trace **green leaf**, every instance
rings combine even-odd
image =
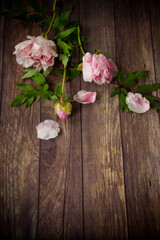
[[[23,95],[25,94],[19,94],[21,95],[16,96],[13,100],[11,104],[11,107],[15,107],[13,106],[18,107],[21,105],[26,101],[27,97]]]
[[[52,99],[50,100],[57,101],[58,99],[59,98],[55,95],[52,95],[50,98]]]
[[[52,67],[48,67],[44,72],[43,70],[43,75],[46,77],[50,74],[53,68],[53,66],[50,66]]]
[[[75,27],[68,29],[64,31],[57,35],[57,37],[62,39],[65,38],[75,31],[77,28]]]
[[[44,85],[44,89],[46,92],[49,88],[49,85],[47,84]]]
[[[20,84],[16,84],[16,85],[20,90],[27,91],[31,91],[35,89],[34,87],[30,85]]]
[[[97,51],[94,53],[98,55],[101,54],[101,49]]]
[[[145,96],[148,100],[152,99],[150,100],[160,101],[160,98],[156,97],[152,95],[144,95],[144,98]]]
[[[117,75],[118,75],[118,81],[123,82],[125,81],[125,76],[124,72],[120,71],[119,71]]]
[[[56,17],[54,21],[53,28],[56,30],[62,31],[65,27],[68,21],[68,18],[71,12],[72,11],[66,11],[68,12],[63,12],[61,15]]]
[[[61,76],[63,76],[64,70],[58,70],[55,72]]]
[[[160,83],[154,83],[156,84],[152,84],[140,86],[139,85],[136,89],[136,91],[140,93],[150,93],[154,91],[155,91],[160,88]]]
[[[26,104],[26,108],[27,108],[32,105],[33,102],[35,98],[35,96],[31,96],[33,97],[28,98]]]
[[[127,87],[130,87],[136,85],[138,83],[136,81],[132,79],[127,79],[129,80],[124,81],[124,85]]]
[[[111,98],[120,93],[121,92],[119,87],[117,88],[115,88],[114,91],[111,92],[110,97]]]
[[[62,54],[59,54],[59,60],[62,61],[63,65],[66,67],[69,59],[66,55]]]
[[[66,101],[66,97],[63,93],[63,101],[65,102]]]
[[[82,71],[83,69],[83,63],[80,63],[77,68],[78,71]]]
[[[68,26],[70,28],[74,27],[78,27],[78,21],[71,21]]]
[[[36,75],[31,78],[38,84],[44,84],[45,82],[45,78],[43,74],[39,73],[36,74]]]
[[[35,97],[41,94],[37,91],[35,90],[33,91],[25,92],[23,95],[28,98],[33,97],[31,96],[35,96]]]
[[[39,74],[39,70],[38,70],[34,68],[29,68],[31,69],[26,69],[22,71],[24,72],[28,72],[23,76],[20,78],[23,79],[29,78],[35,76],[38,72]]]
[[[75,64],[73,68],[69,68],[67,74],[68,77],[66,82],[72,81],[74,79],[81,74],[81,71],[77,70],[78,64]]]
[[[121,88],[121,92],[125,95],[129,94],[128,93],[128,92],[125,88]]]
[[[48,96],[42,96],[44,97],[40,97],[37,101],[37,103],[42,101],[48,99]]]
[[[119,101],[121,113],[124,109],[125,105],[125,96],[121,93],[119,96]]]
[[[58,38],[57,45],[60,49],[65,55],[70,56],[70,52],[72,49],[72,47],[71,47],[63,41],[60,39],[59,40]]]
[[[59,97],[60,97],[62,93],[61,82],[57,85],[57,86],[54,92],[54,94],[58,96]]]
[[[20,0],[14,0],[15,6],[20,12],[25,13],[27,12],[24,5],[23,4]]]
[[[69,97],[68,96],[66,100],[68,100],[73,99],[71,98],[75,95],[74,94],[73,92]]]
[[[143,71],[136,72],[132,72],[128,74],[127,79],[128,80],[135,80],[138,79],[136,80],[141,79],[145,79],[148,74],[148,71],[142,70]]]
[[[129,108],[126,102],[126,101],[125,99],[125,103],[124,107],[126,112],[131,113],[133,112],[129,109]]]
[[[31,6],[36,12],[40,12],[41,10],[41,8],[39,2],[36,0],[28,0],[28,1]]]

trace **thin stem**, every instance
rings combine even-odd
[[[83,49],[80,37],[80,29],[79,24],[77,28],[78,36],[78,40],[81,51],[84,56],[85,54],[85,53]]]
[[[56,0],[55,0],[53,6],[53,16],[49,27],[46,33],[45,32],[45,37],[47,40],[47,36],[50,31],[51,27],[52,27],[55,17],[55,12],[56,4]]]
[[[64,67],[63,79],[62,86],[62,96],[64,93],[64,88],[66,76],[66,67]]]
[[[122,87],[129,90],[130,91],[134,93],[137,91],[134,89],[123,86],[120,82],[120,84],[110,83],[110,85],[112,85],[116,87]]]
[[[60,76],[58,77],[53,79],[54,81],[60,79],[64,77]]]

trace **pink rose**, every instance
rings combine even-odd
[[[60,132],[59,124],[55,121],[51,120],[44,120],[46,121],[42,122],[36,126],[37,132],[37,137],[41,139],[46,140],[57,137],[59,132]]]
[[[112,60],[111,59],[107,59],[103,54],[98,54],[100,55],[87,53],[83,57],[83,75],[84,81],[88,82],[92,82],[93,81],[98,84],[100,85],[106,83],[106,82],[109,83],[111,82],[114,76],[114,75],[118,70],[116,66]]]
[[[139,93],[136,93],[134,94],[130,92],[129,92],[126,98],[126,103],[127,103],[130,110],[137,113],[143,113],[149,110],[150,108],[150,103],[145,97],[141,97],[143,96]]]
[[[62,105],[60,103],[56,103],[55,106],[55,114],[58,115],[59,118],[63,120],[67,118],[71,113],[72,107],[71,103],[67,102]]]
[[[21,65],[26,68],[31,67],[31,66],[35,67],[39,70],[43,69],[44,71],[50,66],[54,65],[54,58],[58,56],[58,55],[55,50],[56,48],[56,46],[54,42],[50,40],[47,40],[41,36],[35,37],[27,36],[27,37],[29,40],[24,41],[20,43],[15,46],[15,50],[13,54],[16,54],[16,59],[17,63]]]
[[[82,90],[78,92],[77,91],[76,95],[74,95],[73,99],[78,102],[84,104],[94,103],[96,99],[96,92],[88,92],[84,90]]]

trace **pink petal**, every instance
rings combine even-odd
[[[65,119],[66,119],[69,114],[65,113],[62,109],[59,103],[57,106],[57,111],[56,112],[60,119],[64,120]]]
[[[76,95],[74,95],[73,99],[78,102],[84,104],[94,103],[96,99],[96,92],[88,92],[84,90],[82,90],[78,92],[77,91]]]
[[[46,121],[42,122],[36,126],[37,132],[37,137],[41,139],[46,140],[57,137],[59,132],[60,132],[59,124],[55,121],[51,120],[44,120]]]

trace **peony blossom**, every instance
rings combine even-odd
[[[55,121],[51,120],[44,120],[46,121],[42,122],[36,126],[37,132],[37,137],[41,139],[46,140],[57,137],[59,132],[60,132],[59,124]]]
[[[84,90],[82,90],[78,92],[77,91],[76,95],[74,95],[73,99],[78,102],[84,104],[94,103],[96,99],[96,92],[88,92]]]
[[[31,67],[31,66],[35,67],[39,70],[43,69],[44,71],[50,66],[54,65],[54,58],[58,56],[58,55],[55,50],[56,48],[56,46],[54,42],[46,39],[41,36],[36,37],[28,36],[26,37],[30,40],[28,40],[21,42],[15,46],[15,50],[13,54],[15,54],[17,63],[21,65],[26,68]]]
[[[88,82],[92,82],[93,81],[98,84],[100,85],[106,83],[106,82],[109,83],[111,82],[114,76],[114,75],[118,70],[116,66],[112,60],[110,59],[108,59],[102,54],[97,55],[97,54],[86,53],[84,57],[83,55],[83,75],[84,81]]]
[[[72,107],[71,103],[67,102],[62,105],[60,103],[56,103],[55,106],[55,114],[58,115],[59,118],[63,120],[67,118],[71,113]]]
[[[150,103],[145,97],[141,97],[143,96],[139,93],[136,93],[134,94],[130,92],[129,92],[126,98],[126,103],[127,103],[130,110],[137,113],[143,113],[149,110],[150,108]]]

